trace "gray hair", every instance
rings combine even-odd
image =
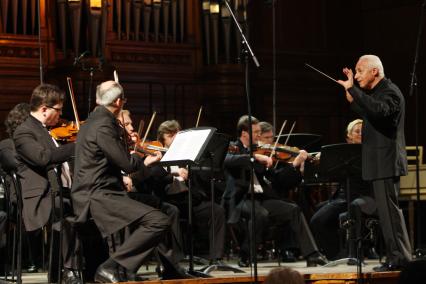
[[[359,58],[359,61],[364,60],[366,61],[369,68],[374,68],[378,69],[379,77],[382,78],[385,76],[384,71],[383,65],[379,57],[375,55],[364,55]]]
[[[100,105],[106,106],[110,105],[117,99],[121,97],[124,97],[124,91],[121,85],[118,83],[114,81],[106,81],[97,86],[96,95],[96,103]]]

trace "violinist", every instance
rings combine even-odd
[[[179,210],[176,206],[164,201],[153,192],[152,184],[159,183],[161,178],[156,177],[156,167],[152,165],[161,158],[161,152],[156,151],[154,155],[145,155],[144,162],[144,166],[141,167],[136,171],[127,176],[123,176],[123,181],[127,188],[129,197],[133,199],[160,210],[160,211],[169,216],[171,224],[171,235],[167,234],[165,242],[165,246],[172,249],[173,254],[172,255],[173,259],[176,263],[184,258],[182,237],[180,225]],[[130,111],[124,109],[118,117],[118,119],[125,130],[129,139],[133,143],[139,143],[138,135],[134,130]]]
[[[320,208],[315,213],[311,219],[310,224],[313,233],[321,248],[328,258],[333,259],[344,257],[350,257],[355,258],[355,243],[350,239],[347,253],[339,251],[339,236],[338,232],[340,227],[339,216],[347,211],[346,184],[343,180],[340,187],[332,196],[329,200],[319,206]],[[371,216],[376,213],[376,206],[372,192],[371,183],[362,181],[361,176],[356,177],[351,177],[349,181],[350,182],[351,204],[350,206],[351,214],[354,224],[352,229],[352,235],[356,240],[362,237],[363,224],[366,216]],[[362,138],[362,130],[363,121],[360,119],[355,119],[348,124],[346,130],[346,141],[350,144],[361,144]],[[375,251],[374,244],[368,244],[366,251],[368,258],[378,258],[377,254]],[[363,251],[360,257],[363,258],[364,253]]]
[[[251,202],[250,195],[254,194],[255,201],[256,231],[256,244],[260,243],[266,228],[270,225],[275,225],[282,226],[288,222],[299,241],[301,252],[306,259],[308,266],[322,265],[328,262],[326,258],[320,253],[312,236],[303,214],[297,205],[277,199],[267,179],[269,174],[268,168],[271,168],[273,163],[271,158],[267,156],[259,154],[254,154],[254,189],[250,190],[250,167],[249,147],[251,143],[257,144],[260,138],[261,131],[259,122],[256,118],[252,117],[252,125],[249,125],[249,120],[247,115],[243,115],[238,121],[237,128],[238,140],[231,144],[238,148],[238,153],[228,153],[225,159],[225,169],[227,177],[227,190],[224,195],[225,202],[227,202],[231,211],[229,223],[237,223],[241,217],[250,220]],[[249,232],[244,233],[244,240],[241,246],[239,266],[249,266]],[[249,127],[251,127],[253,135],[253,140],[249,141]]]
[[[18,157],[19,164],[18,173],[21,178],[23,200],[23,220],[26,231],[32,232],[40,229],[47,224],[51,215],[52,205],[49,183],[47,176],[47,171],[51,166],[62,165],[61,178],[64,189],[64,216],[72,214],[72,209],[69,197],[69,189],[72,183],[68,162],[74,154],[75,144],[58,145],[49,134],[48,127],[56,125],[62,112],[64,100],[64,92],[56,86],[48,84],[42,84],[34,89],[30,101],[30,115],[24,122],[17,127],[13,135],[13,139]],[[62,251],[64,271],[63,276],[65,283],[81,283],[76,268],[77,260],[76,256],[77,244],[72,226],[64,221],[63,231],[64,239]]]
[[[307,152],[301,149],[294,159],[290,159],[278,162],[278,164],[274,167],[269,169],[268,180],[272,188],[273,197],[277,199],[283,200],[291,202],[288,198],[289,192],[297,187],[301,182],[305,162],[308,156]],[[284,229],[284,234],[281,251],[281,257],[283,262],[296,262],[296,252],[298,247],[298,243],[294,234],[290,227],[287,225]],[[258,123],[261,131],[259,140],[259,144],[266,145],[274,145],[275,141],[274,140],[273,126],[269,123],[264,121]]]
[[[198,172],[193,172],[191,176],[191,189],[193,201],[192,213],[194,222],[201,233],[208,234],[210,242],[210,253],[209,257],[212,263],[220,264],[223,258],[225,237],[225,212],[223,207],[210,199],[209,186],[207,189],[202,182]],[[152,186],[156,188],[157,194],[161,195],[162,199],[178,207],[182,216],[187,216],[188,208],[188,189],[187,185],[188,177],[188,171],[186,168],[172,167],[167,168],[157,167],[158,175],[163,177]],[[169,120],[163,122],[158,128],[157,135],[157,139],[167,148],[171,145],[176,135],[181,129],[180,124],[175,120]],[[215,222],[214,227],[214,243],[211,239],[212,234],[211,215],[211,207],[213,203],[214,217]]]

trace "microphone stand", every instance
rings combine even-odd
[[[249,69],[249,54],[252,59],[256,67],[259,69],[260,65],[255,55],[252,50],[250,45],[246,38],[244,33],[230,6],[228,1],[226,0],[224,2],[241,36],[242,40],[242,55],[244,56],[245,72],[245,84],[247,104],[247,108],[248,122],[249,126],[248,129],[250,145],[249,149],[251,173],[250,178],[250,185],[249,190],[251,190],[251,207],[250,218],[252,222],[251,227],[250,235],[251,245],[251,251],[250,255],[253,265],[254,283],[258,282],[257,262],[256,251],[256,244],[255,233],[256,229],[255,218],[255,211],[254,188],[254,167],[253,144],[252,121],[252,115],[250,98]]]
[[[418,139],[419,133],[419,128],[418,97],[418,84],[417,77],[416,73],[419,56],[420,45],[423,32],[424,15],[424,11],[426,6],[426,0],[425,0],[421,7],[421,11],[416,42],[416,46],[412,72],[411,77],[409,91],[409,96],[415,96],[415,135],[416,157],[416,207],[418,212],[416,221],[417,225],[417,248],[414,252],[417,258],[423,257],[426,253],[420,248],[421,240],[421,217],[419,213],[421,209],[420,206],[420,193],[419,160],[419,143]]]
[[[91,109],[92,102],[92,98],[93,80],[94,72],[98,71],[102,71],[103,64],[104,62],[103,57],[99,58],[99,61],[97,65],[92,65],[88,66],[87,67],[86,62],[80,60],[87,54],[87,52],[83,52],[79,57],[76,57],[73,65],[76,66],[76,65],[80,65],[82,71],[89,71],[89,81],[88,100],[88,104],[87,117],[89,116]]]

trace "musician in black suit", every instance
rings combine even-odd
[[[188,189],[187,184],[188,178],[191,178],[192,212],[194,223],[201,233],[208,233],[209,243],[209,258],[212,263],[221,264],[224,252],[225,232],[225,211],[223,207],[210,198],[210,179],[205,177],[201,171],[192,171],[191,177],[188,177],[188,169],[175,166],[165,168],[157,166],[153,169],[155,178],[151,179],[148,183],[162,201],[177,207],[180,211],[180,215],[188,218]],[[177,133],[182,129],[177,120],[168,120],[161,123],[157,131],[157,140],[163,144],[166,148],[170,147]],[[211,221],[212,217],[211,208],[213,204],[214,224]],[[214,233],[214,243],[212,238]]]
[[[306,257],[308,266],[314,266],[318,264],[324,264],[328,261],[319,251],[313,238],[304,216],[299,207],[295,204],[279,200],[271,186],[269,181],[273,179],[270,175],[275,173],[267,169],[272,167],[273,160],[268,156],[254,153],[254,190],[250,189],[250,166],[249,147],[250,143],[248,131],[252,126],[253,139],[252,143],[257,144],[261,133],[259,122],[256,118],[252,117],[252,125],[249,125],[248,116],[242,116],[239,120],[237,127],[238,140],[232,145],[235,149],[234,153],[228,153],[224,162],[227,179],[227,187],[224,197],[225,202],[229,204],[230,213],[229,222],[236,223],[242,217],[249,220],[249,228],[251,228],[250,219],[251,204],[250,195],[254,192],[255,206],[256,243],[260,243],[266,228],[270,225],[282,225],[289,223],[299,242],[301,253]],[[240,266],[248,266],[249,246],[249,233],[247,232],[242,243],[240,253]],[[288,174],[287,178],[295,178],[297,175]],[[279,179],[285,179],[285,176],[279,176]]]
[[[49,220],[52,212],[52,196],[47,175],[49,168],[62,164],[62,177],[64,188],[71,186],[71,178],[67,162],[74,154],[74,144],[59,146],[50,135],[47,127],[56,125],[62,112],[64,97],[64,92],[54,85],[42,84],[35,88],[32,94],[30,102],[31,110],[30,116],[16,128],[13,138],[19,162],[18,171],[22,187],[23,203],[23,219],[26,231],[40,230]],[[64,272],[64,282],[69,283],[80,283],[81,281],[75,271],[77,264],[77,258],[75,253],[77,249],[77,244],[73,230],[69,223],[64,221],[63,232],[64,239],[62,249]],[[72,214],[72,209],[68,198],[64,198],[64,214]],[[59,198],[55,198],[55,202],[59,202]],[[66,188],[63,193],[66,195]]]
[[[360,115],[364,121],[362,131],[362,173],[363,179],[372,182],[380,222],[385,242],[387,258],[384,265],[376,268],[377,272],[398,269],[412,259],[410,243],[408,237],[403,214],[398,204],[398,196],[400,185],[400,176],[407,175],[407,166],[404,131],[405,109],[405,100],[399,88],[389,79],[385,78],[383,66],[379,58],[374,55],[363,55],[358,61],[355,68],[355,77],[351,69],[344,68],[343,73],[348,77],[346,81],[341,80],[337,81],[346,89],[346,98],[354,111]],[[354,78],[358,82],[358,86],[354,85]]]
[[[122,172],[131,173],[143,166],[143,159],[134,154],[130,155],[125,146],[123,130],[119,124],[117,118],[126,100],[121,85],[113,81],[107,81],[97,87],[97,101],[99,105],[82,126],[78,135],[75,153],[77,158],[75,163],[74,172],[75,179],[72,189],[72,196],[75,212],[78,217],[76,222],[85,222],[89,217],[93,219],[103,237],[107,237],[124,228],[129,230],[130,234],[108,259],[97,268],[94,281],[107,283],[127,281],[126,277],[121,275],[120,271],[137,271],[144,260],[156,251],[165,266],[163,274],[163,278],[178,277],[186,277],[176,271],[170,271],[174,268],[162,251],[157,249],[165,234],[169,230],[170,224],[169,218],[158,210],[154,208],[129,198],[125,189]]]

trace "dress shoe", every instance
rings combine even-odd
[[[248,259],[246,258],[241,257],[238,262],[238,266],[241,267],[249,267],[250,265],[250,263]]]
[[[383,263],[383,264],[379,266],[373,267],[373,271],[378,272],[382,272],[397,271],[401,271],[403,267],[402,265],[396,265],[387,263]]]
[[[83,284],[83,282],[80,277],[78,272],[74,270],[65,268],[64,269],[62,277],[62,283],[65,284]]]
[[[37,266],[33,264],[34,265],[29,265],[26,270],[28,274],[29,273],[36,273],[38,272],[38,268]]]
[[[162,271],[161,279],[163,280],[180,279],[189,279],[194,278],[196,277],[190,274],[184,269],[180,267],[172,269],[166,269]]]
[[[95,283],[96,282],[103,283],[114,283],[121,282],[122,280],[120,276],[119,272],[117,268],[114,269],[110,268],[104,268],[102,265],[97,268],[94,278]]]
[[[282,262],[287,263],[296,262],[296,258],[294,254],[291,250],[284,250],[281,254],[281,258]]]
[[[307,262],[307,267],[314,267],[318,265],[322,266],[328,263],[328,261],[326,257],[324,255],[317,251],[309,255],[306,260]]]

